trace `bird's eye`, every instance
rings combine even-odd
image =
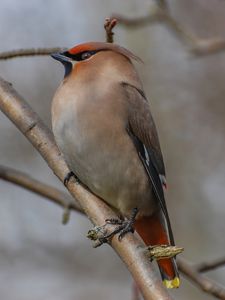
[[[92,56],[92,53],[90,52],[85,52],[81,54],[81,60],[85,60]]]

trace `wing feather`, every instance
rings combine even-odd
[[[160,147],[158,136],[155,124],[151,114],[149,104],[143,92],[134,86],[123,82],[122,85],[126,94],[126,97],[130,103],[129,104],[128,118],[129,122],[127,128],[128,133],[132,139],[141,160],[152,185],[155,196],[158,201],[164,215],[170,239],[171,244],[174,245],[174,240],[167,208],[164,195],[163,189],[163,185],[161,180],[161,176],[165,177],[165,170],[162,153]]]

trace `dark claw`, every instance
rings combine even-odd
[[[67,186],[68,183],[71,177],[73,177],[75,174],[71,171],[68,173],[67,174],[64,179],[64,181],[63,181],[65,186]]]
[[[100,238],[99,239],[100,245],[101,245],[108,242],[108,239],[106,237],[102,237]]]
[[[74,177],[77,183],[80,183],[80,181],[78,177],[76,176],[74,172],[70,171],[65,177],[63,183],[64,181],[64,185],[67,186],[69,182],[69,180],[72,178],[70,177]]]
[[[121,241],[124,236],[129,232],[134,233],[134,228],[133,230],[132,224],[131,226],[128,222],[126,226],[126,227],[122,229],[118,237],[119,241]]]
[[[108,224],[117,225],[122,225],[123,221],[122,219],[107,219],[104,221]]]
[[[118,238],[120,242],[124,236],[129,232],[134,233],[134,229],[133,227],[138,210],[137,208],[134,208],[132,212],[131,216],[128,220],[116,219],[107,219],[106,222],[107,224],[118,225],[115,229],[114,231],[107,235],[106,235],[99,239],[99,240],[101,244],[104,243],[108,242],[108,240],[116,234],[119,233],[119,234]]]

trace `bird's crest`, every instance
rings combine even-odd
[[[116,44],[101,42],[90,42],[86,43],[80,44],[72,48],[67,51],[69,54],[74,55],[88,51],[99,51],[110,50],[121,54],[130,59],[136,60],[137,61],[142,62],[142,61],[139,57],[135,55],[130,51],[125,48],[120,46]]]

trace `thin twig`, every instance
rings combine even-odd
[[[114,32],[112,31],[114,27],[115,27],[117,23],[117,19],[115,18],[106,18],[105,20],[104,27],[106,34],[106,42],[111,43],[113,43],[113,40]]]
[[[172,17],[169,13],[167,9],[164,9],[160,6],[158,6],[152,5],[150,9],[148,14],[146,16],[135,18],[128,18],[121,15],[116,14],[111,17],[117,18],[119,24],[129,27],[133,27],[142,26],[149,24],[156,23],[162,23],[166,25],[171,31],[174,34],[186,43],[190,43],[192,46],[195,45],[197,38],[190,32],[186,29]]]
[[[198,56],[202,56],[215,53],[221,52],[225,50],[225,39],[218,37],[213,37],[215,38],[207,39],[198,39],[195,44],[190,50],[194,55]]]
[[[152,10],[145,16],[144,16],[133,18],[126,17],[120,14],[114,14],[110,17],[117,19],[118,23],[123,26],[134,28],[141,27],[152,23],[159,22],[161,22],[160,21],[162,17],[160,13],[159,15],[159,11],[158,9],[156,10]]]
[[[36,48],[25,49],[21,49],[10,51],[0,53],[0,60],[5,60],[14,58],[19,57],[30,56],[34,56],[49,55],[55,52],[59,52],[65,50],[65,48],[59,47],[55,47],[51,48],[40,48],[34,49]]]
[[[210,262],[204,262],[196,264],[195,267],[198,272],[205,272],[213,270],[217,268],[225,266],[225,257],[224,257],[217,259]]]
[[[189,280],[196,285],[205,292],[214,296],[219,299],[225,300],[225,289],[217,283],[210,279],[209,279],[202,275],[197,272],[193,266],[192,266],[184,260],[180,258],[178,260],[178,265],[179,269],[187,278]]]
[[[122,25],[129,27],[140,27],[156,23],[162,23],[185,44],[188,45],[190,53],[191,53],[197,56],[202,56],[220,52],[225,50],[225,39],[220,37],[215,37],[207,39],[200,38],[186,28],[172,17],[168,9],[167,1],[162,0],[158,0],[156,5],[152,5],[149,10],[149,12],[146,16],[134,18],[129,18],[118,14],[114,14],[111,18],[107,18],[105,21],[106,41],[113,44],[113,36],[114,34],[112,30],[118,22]],[[65,48],[59,47],[52,48],[22,49],[4,52],[0,53],[0,60],[4,60],[19,57],[27,56],[48,55],[54,52],[57,52],[65,50]]]
[[[0,178],[7,181],[15,184],[33,192],[50,200],[56,204],[64,208],[69,208],[69,209],[84,213],[80,207],[77,202],[70,198],[68,194],[61,191],[57,189],[39,181],[24,173],[8,167],[0,165]]]
[[[21,96],[13,89],[12,85],[0,78],[0,108],[27,138],[39,152],[57,177],[63,182],[64,178],[68,174],[69,170],[63,158],[56,145],[52,134],[40,119],[37,114],[33,111]],[[143,251],[144,245],[137,235],[128,233],[120,243],[117,237],[113,237],[110,244],[122,259],[130,271],[138,285],[143,295],[145,300],[169,300],[171,298],[167,291],[163,286],[160,279],[156,275],[150,262],[147,258]],[[117,218],[116,214],[101,200],[78,184],[72,178],[69,182],[67,187],[71,194],[79,203],[94,225],[100,226],[105,223],[106,219]]]
[[[201,55],[206,55],[211,54],[225,50],[225,38],[215,37],[208,39],[199,38],[172,17],[168,9],[166,1],[155,1],[159,4],[150,6],[149,12],[146,16],[134,18],[128,18],[121,15],[115,14],[111,17],[117,19],[119,24],[129,27],[138,27],[145,26],[149,24],[157,23],[161,23],[163,24],[184,43],[189,46],[189,50],[192,54],[200,56]]]

